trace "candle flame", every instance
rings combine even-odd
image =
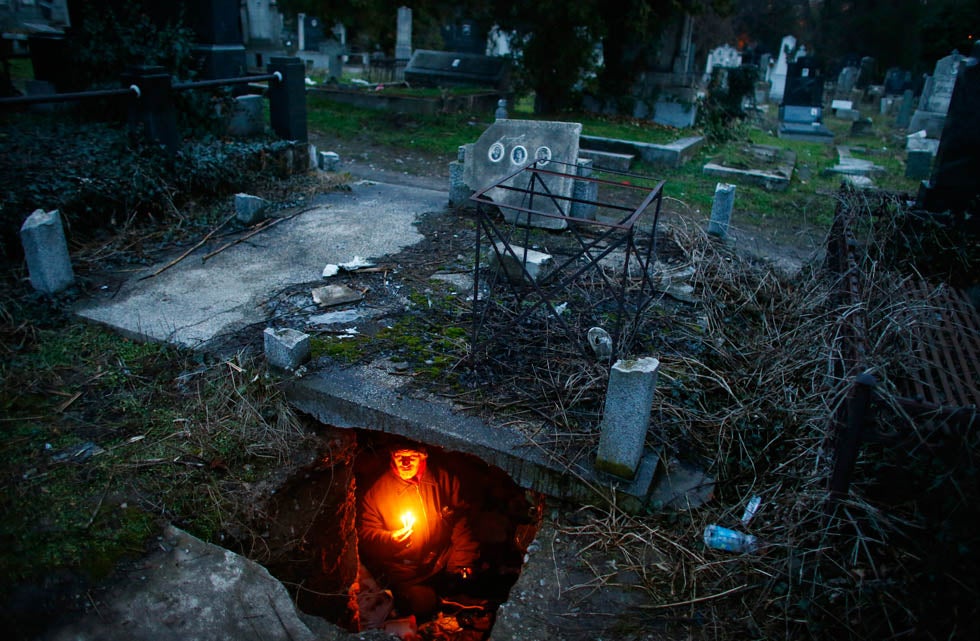
[[[402,524],[405,529],[411,529],[415,523],[415,519],[414,515],[410,512],[405,512],[401,517]]]

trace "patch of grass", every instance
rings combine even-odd
[[[259,366],[242,357],[219,360],[161,344],[135,342],[100,327],[83,324],[25,294],[0,300],[0,329],[4,358],[0,364],[0,482],[3,486],[0,501],[0,602],[18,582],[37,581],[59,569],[94,578],[103,577],[120,558],[140,553],[164,522],[172,522],[206,540],[216,540],[234,528],[241,511],[236,503],[247,482],[271,474],[306,437],[289,408]],[[43,325],[29,322],[30,317],[47,318]]]

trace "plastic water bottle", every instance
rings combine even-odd
[[[759,548],[759,541],[755,536],[713,524],[706,526],[704,533],[704,542],[710,548],[733,552],[752,552]]]

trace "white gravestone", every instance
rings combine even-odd
[[[770,77],[771,84],[770,93],[770,101],[777,103],[782,101],[788,71],[789,55],[796,47],[796,39],[793,35],[788,35],[783,38],[781,42],[779,55]]]

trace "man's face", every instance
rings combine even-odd
[[[395,468],[398,475],[402,480],[410,480],[415,477],[418,473],[421,462],[427,458],[427,454],[416,450],[406,449],[399,449],[392,453],[392,457]]]

